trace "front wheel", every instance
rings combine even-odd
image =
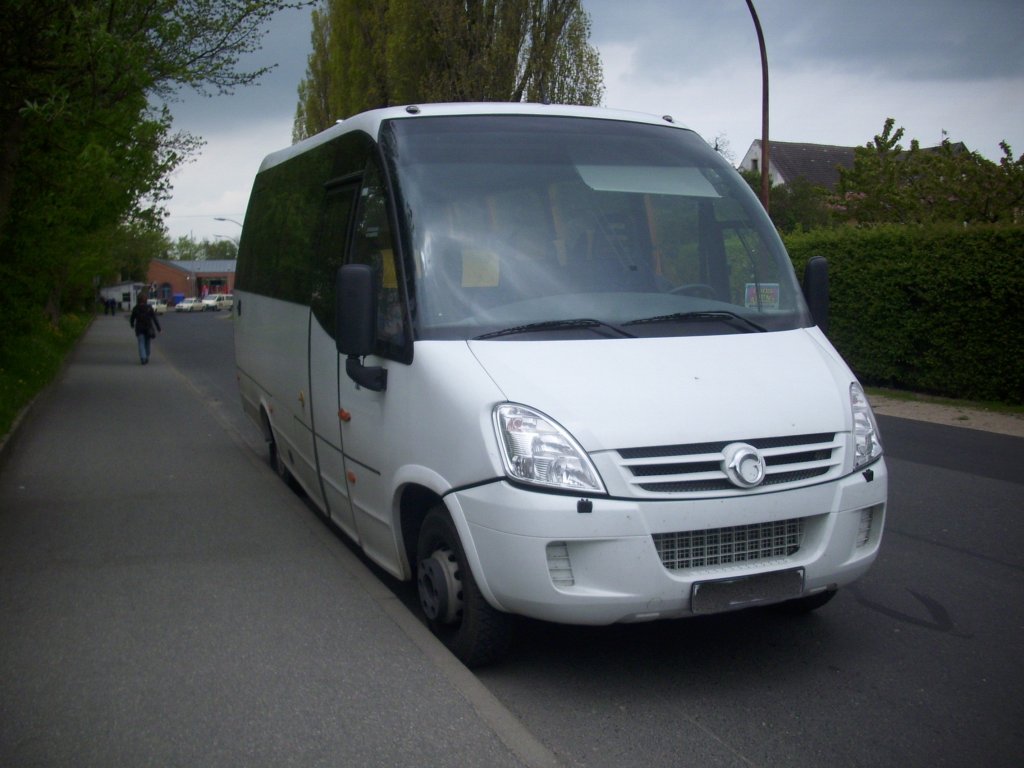
[[[468,667],[477,667],[499,660],[509,650],[513,628],[513,618],[489,605],[479,590],[470,569],[456,529],[446,509],[442,505],[432,509],[424,519],[418,538],[416,576],[420,607],[433,633]]]

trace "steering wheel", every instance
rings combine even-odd
[[[680,294],[711,299],[716,299],[717,295],[713,287],[707,284],[699,283],[682,284],[674,288],[669,292],[672,294]]]

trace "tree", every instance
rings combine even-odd
[[[120,270],[115,244],[135,238],[143,228],[162,232],[161,205],[169,193],[169,175],[199,143],[191,136],[172,132],[168,104],[184,86],[206,93],[227,92],[255,81],[267,69],[239,70],[239,56],[257,48],[266,22],[278,10],[303,3],[218,0],[7,0],[0,22],[0,220],[0,278],[10,295],[0,308],[0,334],[17,331],[28,307],[44,307],[55,322],[63,306],[89,297],[93,279]]]
[[[999,165],[947,139],[937,148],[922,149],[916,139],[911,141],[909,150],[904,150],[901,141],[905,133],[903,127],[895,128],[895,120],[888,118],[881,133],[868,144],[855,150],[854,166],[850,169],[840,169],[840,178],[833,204],[837,217],[842,220],[858,223],[894,223],[915,224],[939,222],[974,223],[992,223],[1018,220],[1024,197],[1024,155],[1014,161],[1010,146],[1004,142],[1000,144],[1004,155]]]
[[[370,108],[406,103],[456,101],[550,101],[579,104],[599,104],[603,92],[601,62],[596,49],[589,45],[590,21],[580,0],[329,0],[315,13],[311,52],[305,79],[301,82],[293,137],[298,140],[327,128],[336,120]]]
[[[309,56],[306,76],[298,86],[299,99],[293,126],[293,140],[298,140],[306,135],[306,126],[330,126],[332,119],[331,96],[335,89],[329,53],[330,39],[330,16],[327,9],[313,9],[311,17],[312,24],[311,41],[312,51]]]
[[[724,132],[716,135],[713,140],[709,142],[713,150],[719,154],[727,161],[735,165],[735,154],[732,150],[731,143]]]
[[[206,240],[196,241],[190,237],[182,236],[173,241],[167,249],[167,258],[177,261],[228,260],[237,258],[237,246],[231,239]]]
[[[811,183],[802,176],[782,185],[770,184],[771,209],[769,215],[776,228],[784,234],[811,230],[831,225],[833,217],[828,201],[828,194],[826,190]],[[759,194],[761,189],[761,175],[759,171],[747,170],[740,170],[741,175],[755,194]]]
[[[567,104],[595,105],[600,103],[604,92],[602,67],[598,50],[589,44],[591,25],[589,15],[584,12],[581,4],[568,4],[565,13],[563,32],[558,36],[551,28],[547,36],[555,39],[536,50],[534,63],[523,70],[523,84],[526,100]]]
[[[122,278],[143,283],[146,279],[152,259],[165,257],[167,252],[167,238],[163,233],[143,224],[136,223],[123,226],[117,230],[115,238],[109,243],[109,250],[118,273]],[[118,275],[110,275],[112,279]]]

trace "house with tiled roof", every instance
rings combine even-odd
[[[856,147],[789,142],[769,141],[769,177],[774,185],[784,185],[802,177],[813,185],[831,191],[839,184],[839,168],[852,169],[854,162]],[[761,172],[761,140],[754,140],[739,166],[743,170]],[[962,142],[948,144],[954,155],[969,151]],[[934,153],[942,151],[945,145],[920,149],[926,153]]]
[[[201,298],[213,293],[232,293],[234,288],[236,260],[212,260],[180,261],[153,259],[150,263],[147,278],[153,296],[175,304],[183,298],[192,297]]]
[[[839,168],[852,169],[854,160],[854,147],[791,142],[769,141],[769,176],[773,184],[782,185],[793,182],[798,178],[803,178],[813,185],[832,191],[839,182]],[[761,171],[761,140],[754,140],[740,164],[741,169],[756,172]]]

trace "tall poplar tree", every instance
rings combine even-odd
[[[294,134],[296,141],[329,127],[334,121],[371,108],[407,103],[454,101],[545,101],[590,105],[601,103],[603,78],[599,53],[589,44],[590,20],[580,0],[326,0],[314,16],[313,42],[305,80],[300,84]]]

